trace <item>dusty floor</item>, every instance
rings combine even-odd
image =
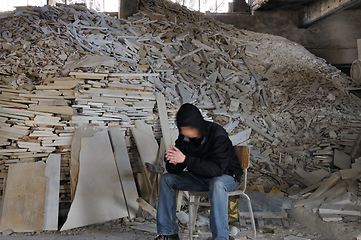
[[[13,233],[8,236],[0,236],[0,239],[32,239],[49,239],[54,240],[61,239],[78,240],[101,239],[114,240],[112,239],[130,240],[139,239],[150,240],[156,237],[156,233],[143,232],[143,231],[131,229],[129,225],[116,221],[111,221],[103,224],[80,228],[64,232],[46,232],[21,234]],[[291,235],[314,240],[327,240],[316,233],[311,232],[301,225],[296,222],[291,220],[290,225],[290,229],[284,229],[282,225],[279,223],[271,221],[266,221],[264,231],[257,231],[258,236],[257,239],[279,240]],[[199,237],[194,239],[204,240],[212,236],[208,227],[200,227],[196,229]],[[251,236],[250,223],[247,229],[243,229],[237,234],[236,239],[246,236]],[[180,232],[181,239],[188,239],[188,230],[185,228],[180,228]],[[230,227],[234,226],[239,227],[238,223],[230,224]]]

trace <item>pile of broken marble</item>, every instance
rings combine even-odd
[[[14,115],[2,115],[1,140],[3,157],[7,159],[11,149],[28,153],[32,149],[25,145],[18,144],[28,137],[37,142],[39,135],[30,135],[36,131],[50,130],[52,144],[59,136],[70,137],[75,127],[86,123],[86,118],[101,113],[117,102],[113,99],[111,104],[80,96],[88,91],[121,90],[126,85],[141,87],[146,91],[161,92],[166,98],[169,120],[174,127],[174,113],[183,102],[195,103],[207,118],[219,123],[225,127],[235,145],[247,144],[252,146],[252,170],[254,179],[250,182],[257,184],[261,176],[269,176],[282,182],[281,190],[286,190],[290,184],[297,183],[292,178],[285,181],[277,176],[283,176],[285,169],[301,169],[309,173],[316,170],[335,171],[331,167],[335,151],[349,152],[357,133],[361,127],[357,112],[359,105],[344,89],[351,83],[340,71],[311,54],[301,46],[278,37],[239,30],[167,1],[144,1],[139,13],[125,20],[119,20],[80,5],[62,5],[58,7],[20,7],[10,13],[1,15],[0,64],[2,85],[0,104]],[[96,119],[93,124],[107,127],[116,124],[131,127],[134,119],[125,119],[119,116],[119,119]],[[75,115],[52,112],[32,105],[59,106],[70,107],[76,110]],[[40,121],[44,117],[53,119],[49,124],[53,127],[61,124],[58,129],[37,129],[37,124],[27,125],[27,121]],[[17,127],[22,136],[13,136],[9,139],[5,133]],[[156,113],[152,117],[154,133],[160,133]],[[61,81],[67,81],[66,88],[56,87],[46,89],[46,85],[57,84],[62,85]],[[29,116],[14,110],[24,110],[35,108]],[[115,108],[112,114],[122,114],[125,110]],[[39,154],[44,151],[36,148],[32,154]],[[46,149],[46,153],[65,148]],[[53,101],[43,101],[46,94]],[[98,73],[102,78],[94,78]]]
[[[357,158],[350,168],[346,168],[335,172],[330,175],[326,172],[322,173],[321,172],[316,176],[307,175],[308,179],[311,185],[297,193],[298,201],[295,202],[294,207],[303,207],[318,213],[324,221],[340,221],[346,216],[350,219],[357,220],[361,214],[361,197],[360,181],[359,183],[361,172],[361,158]],[[319,179],[324,178],[322,181],[316,180],[317,176]]]

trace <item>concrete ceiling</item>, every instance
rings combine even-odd
[[[350,7],[349,10],[352,10],[361,9],[361,3],[359,3],[355,4],[355,5]]]
[[[318,0],[267,0],[261,0],[262,3],[258,10],[272,10],[276,9],[291,10],[298,10],[309,4],[313,2],[315,2]],[[351,1],[356,3],[354,5],[349,7],[348,9],[360,9],[361,7],[361,2],[355,1]],[[256,0],[255,2],[261,2]],[[240,0],[238,1],[242,1],[244,0]]]
[[[268,1],[261,5],[259,9],[257,10],[271,10],[275,9],[292,10],[297,10],[301,8],[305,5],[308,4],[314,0],[268,0]]]
[[[347,9],[356,9],[361,8],[361,0],[298,0],[249,0],[252,12],[256,10],[274,10],[278,9],[299,10],[300,12],[301,22],[300,27],[307,27],[317,21],[321,20],[326,17],[336,12],[341,11]],[[236,1],[242,1],[238,0]]]

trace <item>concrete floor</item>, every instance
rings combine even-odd
[[[97,229],[82,229],[82,230],[68,234],[61,234],[60,232],[52,233],[25,234],[12,234],[9,236],[0,236],[0,239],[25,240],[44,240],[42,239],[51,240],[89,240],[93,239],[116,240],[122,239],[123,240],[127,240],[142,239],[147,240],[154,239],[156,235],[134,230],[128,229],[107,229],[103,230]]]
[[[302,208],[298,208],[290,210],[289,215],[290,229],[285,229],[280,221],[275,220],[265,219],[265,228],[262,230],[257,230],[257,239],[274,240],[282,240],[288,236],[295,236],[307,239],[317,240],[346,239],[354,239],[360,232],[359,228],[361,221],[360,217],[357,221],[345,221],[330,223],[322,221],[317,214]],[[145,221],[144,218],[138,218],[136,222],[129,222],[125,219],[114,220],[102,224],[98,224],[80,228],[69,230],[62,232],[58,231],[31,233],[13,233],[7,236],[0,236],[0,240],[5,239],[18,240],[41,240],[45,239],[56,240],[90,240],[94,239],[99,240],[153,240],[156,236],[155,220]],[[231,229],[235,227],[239,230],[235,238],[240,239],[245,236],[252,240],[251,224],[249,222],[246,229],[240,229],[238,222],[229,224]],[[198,236],[193,240],[206,240],[212,236],[208,225],[201,227],[196,227],[196,233]],[[180,239],[184,240],[188,240],[188,230],[187,225],[179,225],[180,233]],[[145,228],[149,231],[143,231],[132,228]],[[346,238],[340,237],[345,235]]]
[[[74,229],[64,232],[42,232],[34,234],[35,233],[13,233],[8,236],[0,236],[0,240],[5,239],[18,240],[41,240],[45,239],[49,240],[89,240],[93,239],[100,240],[120,240],[151,240],[155,238],[157,234],[133,229],[123,223],[115,222],[109,222],[103,224],[95,225],[87,227]],[[283,226],[278,223],[270,221],[266,221],[264,231],[257,231],[257,239],[278,240],[284,239],[284,237],[292,235],[306,238],[314,240],[326,240],[316,233],[310,231],[303,226],[291,220],[291,229],[284,229]],[[209,227],[198,227],[197,230],[198,237],[193,238],[196,240],[205,240],[212,236]],[[237,234],[236,239],[239,239],[245,236],[251,237],[252,233],[249,225],[247,229],[243,229]],[[184,240],[188,239],[188,228],[180,228],[180,238]],[[238,223],[230,224],[230,227],[234,226],[238,228]]]

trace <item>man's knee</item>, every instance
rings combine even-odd
[[[171,174],[167,173],[165,173],[161,175],[160,180],[161,184],[162,182],[166,183],[169,179],[170,178],[169,175]]]
[[[226,190],[224,182],[222,182],[219,178],[215,177],[210,181],[209,189],[210,187],[210,191],[215,192],[226,192]]]
[[[160,181],[160,185],[166,184],[167,185],[171,187],[174,185],[174,176],[175,178],[174,174],[169,173],[165,173],[161,176]]]

